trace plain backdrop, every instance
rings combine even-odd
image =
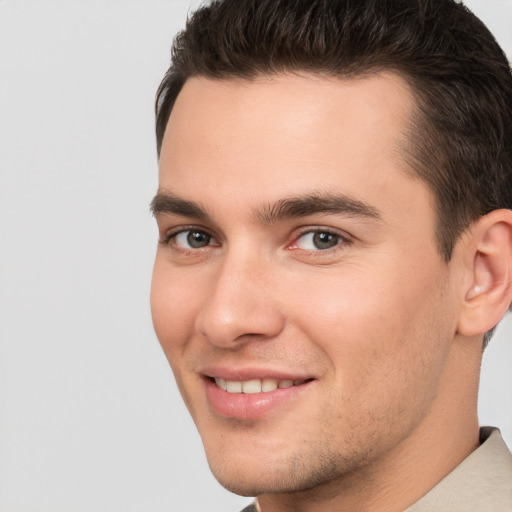
[[[157,236],[148,206],[157,184],[157,166],[153,130],[153,97],[158,84],[167,67],[172,36],[183,26],[190,4],[189,0],[0,0],[0,341],[0,508],[1,512],[236,512],[249,501],[224,491],[209,473],[199,438],[175,388],[174,380],[152,330],[148,298],[152,263]],[[500,425],[508,443],[512,445],[512,320],[507,317],[484,357],[480,410],[482,423]],[[474,0],[468,3],[488,24],[512,56],[512,2],[508,0]]]

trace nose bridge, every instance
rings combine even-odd
[[[197,330],[213,344],[226,347],[238,344],[249,339],[261,339],[270,338],[278,334],[282,330],[284,320],[273,295],[274,287],[268,285],[271,278],[271,268],[261,254],[242,246],[228,251],[217,271],[217,273],[196,320]]]

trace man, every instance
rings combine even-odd
[[[160,231],[152,288],[152,309],[155,328],[185,401],[201,435],[211,469],[221,484],[237,494],[256,497],[260,511],[512,511],[512,460],[497,430],[479,427],[476,411],[481,350],[512,301],[512,76],[507,60],[487,29],[462,4],[448,0],[224,0],[198,10],[174,43],[172,64],[161,85],[157,96],[157,133],[161,179],[152,206]]]

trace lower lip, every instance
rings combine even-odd
[[[310,381],[289,388],[277,389],[273,391],[250,394],[238,393],[230,393],[220,388],[211,379],[205,379],[206,387],[206,396],[213,410],[219,415],[232,418],[243,419],[256,419],[263,416],[280,407],[292,401],[310,385]]]

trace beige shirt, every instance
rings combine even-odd
[[[483,427],[480,432],[481,445],[457,467],[416,503],[403,512],[512,512],[512,456],[502,438],[498,429],[489,427]],[[256,503],[246,508],[243,512],[259,512]]]
[[[483,427],[480,434],[482,444],[457,467],[416,503],[404,512],[512,512],[512,457],[497,428]]]

